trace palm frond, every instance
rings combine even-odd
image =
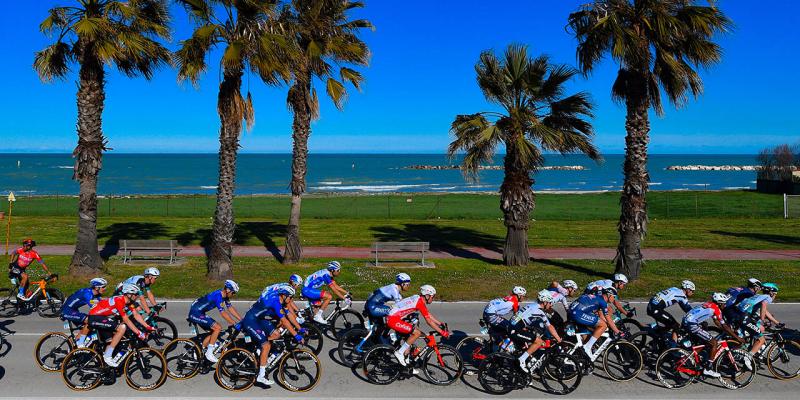
[[[72,49],[69,44],[60,41],[51,45],[40,51],[35,53],[34,68],[38,74],[40,79],[45,82],[50,82],[56,79],[64,79],[69,71],[69,64],[73,59]]]

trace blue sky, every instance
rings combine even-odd
[[[322,100],[321,119],[314,124],[310,147],[312,152],[351,152],[442,153],[451,139],[447,130],[455,114],[482,111],[488,107],[475,83],[473,67],[482,49],[502,49],[509,43],[528,44],[535,53],[547,53],[557,62],[575,65],[575,41],[564,29],[567,14],[586,0],[454,0],[414,1],[366,0],[367,7],[358,14],[372,20],[377,29],[363,35],[373,53],[370,67],[364,71],[367,81],[361,94],[353,90],[344,112],[337,111],[326,98]],[[800,140],[798,119],[800,80],[796,78],[800,2],[785,0],[742,1],[721,0],[717,2],[736,24],[736,32],[719,39],[725,51],[724,63],[704,73],[706,94],[680,111],[669,108],[664,118],[652,117],[652,153],[754,153],[765,146]],[[0,28],[5,58],[0,66],[5,95],[0,98],[0,152],[70,151],[76,143],[75,75],[54,84],[42,84],[31,67],[34,52],[50,43],[37,29],[50,6],[70,4],[76,0],[39,0],[16,2],[6,8]],[[160,70],[152,81],[126,78],[112,71],[108,76],[104,129],[114,152],[216,152],[219,121],[215,110],[219,71],[213,64],[198,88],[177,84],[174,69]],[[286,88],[268,88],[254,76],[243,85],[253,93],[256,110],[256,127],[242,138],[243,152],[290,153],[291,117],[285,105]],[[579,78],[570,84],[573,89],[590,91],[597,104],[596,142],[605,154],[624,152],[624,109],[610,100],[609,92],[617,68],[608,60],[588,79]],[[188,38],[191,28],[182,10],[174,8],[174,49],[178,40]]]

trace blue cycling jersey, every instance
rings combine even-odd
[[[582,295],[570,305],[570,312],[592,313],[598,310],[607,315],[607,309],[608,305],[605,300],[601,296],[590,294],[586,295]]]
[[[262,292],[260,297],[270,297],[276,295],[281,289],[285,290],[289,288],[294,288],[288,283],[283,282],[281,283],[277,283],[269,286],[265,288]]]
[[[90,287],[86,288],[80,289],[69,296],[63,303],[63,307],[72,310],[77,310],[81,307],[85,305],[93,305],[97,303],[101,298],[101,294],[93,295],[93,289]]]
[[[332,276],[330,272],[326,269],[322,269],[306,277],[304,281],[304,288],[318,289],[325,285],[328,285],[334,281]]]
[[[201,297],[194,301],[191,306],[191,312],[204,314],[214,308],[217,308],[220,312],[224,311],[223,304],[224,303],[226,308],[232,307],[229,299],[224,299],[222,296],[222,290],[216,290]]]
[[[279,319],[285,317],[286,314],[280,301],[279,296],[272,296],[268,297],[260,297],[253,305],[244,318],[253,318],[257,320],[262,319]]]
[[[725,293],[732,297],[726,302],[726,307],[730,307],[738,304],[744,300],[755,295],[755,291],[750,288],[746,287],[730,287]]]

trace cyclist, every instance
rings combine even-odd
[[[292,288],[296,291],[303,283],[303,279],[300,275],[292,274],[287,282],[279,282],[266,287],[262,292],[261,297],[268,297],[287,286]],[[288,301],[286,309],[300,325],[304,322],[298,314],[299,312],[299,308],[291,296]],[[299,326],[296,328],[300,329]]]
[[[271,386],[275,383],[266,376],[266,372],[272,341],[279,338],[281,334],[280,329],[276,329],[274,321],[278,321],[279,325],[289,331],[297,342],[303,342],[302,331],[296,331],[285,308],[288,301],[296,292],[290,285],[274,292],[271,296],[259,298],[245,315],[241,322],[241,329],[260,346],[259,372],[256,380],[267,386]]]
[[[385,304],[390,301],[397,302],[402,300],[402,292],[408,290],[410,286],[411,278],[407,273],[398,273],[396,277],[395,283],[384,286],[374,291],[368,298],[365,304],[365,309],[370,317],[379,320],[388,315],[391,310],[391,306]]]
[[[739,316],[738,325],[750,335],[756,338],[750,350],[751,355],[755,356],[767,340],[763,336],[764,328],[763,324],[767,320],[778,326],[781,323],[769,312],[768,307],[774,300],[779,290],[778,286],[774,283],[763,283],[761,286],[762,294],[753,296],[745,299],[736,306]],[[748,369],[753,369],[749,359],[745,359],[745,363]]]
[[[618,292],[625,288],[628,283],[627,277],[624,274],[618,273],[613,276],[613,280],[600,280],[589,283],[585,289],[584,294],[595,292],[599,293],[602,289],[609,288],[615,288],[614,297],[610,299],[608,313],[611,313],[610,305],[613,304],[618,311],[627,317],[630,318],[634,316],[633,312],[627,312],[617,298],[618,296]]]
[[[527,293],[526,288],[519,286],[513,287],[510,295],[500,298],[494,299],[488,302],[483,311],[483,321],[488,325],[490,337],[498,344],[503,338],[509,334],[511,326],[510,321],[504,316],[516,314],[519,310],[520,304],[524,299]]]
[[[191,304],[188,316],[188,320],[195,323],[207,331],[212,332],[203,341],[202,346],[206,349],[205,356],[211,363],[216,363],[218,360],[214,354],[217,344],[217,340],[222,328],[220,324],[206,314],[206,313],[216,307],[223,318],[229,325],[233,325],[242,319],[241,315],[237,311],[229,301],[239,290],[239,286],[234,280],[226,280],[222,289],[216,290],[201,297],[196,300]]]
[[[67,297],[63,304],[61,314],[61,319],[65,321],[69,321],[82,328],[76,340],[76,345],[83,348],[86,337],[84,331],[88,333],[87,314],[78,311],[81,306],[88,305],[90,309],[100,301],[107,287],[107,281],[100,277],[91,279],[89,287],[80,289]]]
[[[160,271],[154,267],[145,269],[143,275],[137,275],[130,277],[118,285],[114,294],[116,295],[120,294],[120,290],[124,284],[132,284],[139,288],[140,290],[138,298],[140,306],[144,313],[149,314],[151,310],[147,303],[150,302],[150,305],[155,305],[156,301],[151,289],[151,285],[155,283],[157,279],[160,275]]]
[[[677,321],[666,309],[677,303],[684,312],[689,312],[692,308],[689,302],[688,298],[692,296],[696,289],[695,283],[684,279],[681,283],[681,288],[673,287],[663,290],[653,296],[647,306],[647,315],[651,317],[656,321],[658,325],[672,331],[673,342],[677,340],[677,335],[680,325]]]
[[[409,336],[394,353],[399,363],[403,366],[408,365],[407,357],[410,347],[418,338],[422,336],[422,331],[411,323],[405,320],[406,317],[415,312],[419,312],[426,321],[426,323],[444,338],[448,338],[450,333],[442,329],[444,325],[429,312],[427,305],[431,304],[436,294],[436,290],[432,285],[421,285],[419,295],[413,295],[397,302],[392,306],[387,319],[387,326],[398,333]]]
[[[744,300],[756,295],[762,286],[762,282],[755,278],[749,278],[745,286],[743,287],[731,287],[725,292],[731,297],[726,304],[723,316],[725,320],[730,322],[738,320],[740,316],[737,311],[738,310],[736,306]]]
[[[525,373],[529,372],[528,365],[528,359],[541,347],[544,342],[541,336],[545,327],[551,336],[558,342],[562,340],[555,328],[550,322],[547,313],[552,312],[552,308],[554,303],[553,292],[546,290],[541,290],[537,296],[537,302],[528,305],[515,315],[512,321],[513,326],[512,337],[519,331],[525,331],[533,333],[533,338],[525,338],[525,340],[531,342],[526,351],[522,353],[518,359],[520,367]],[[531,359],[535,363],[537,359]]]
[[[583,348],[587,356],[592,355],[592,347],[600,336],[610,327],[614,335],[622,335],[610,315],[608,302],[615,296],[617,290],[612,287],[608,287],[595,294],[584,294],[574,301],[570,306],[569,318],[579,324],[593,329],[592,335],[583,346]]]
[[[557,281],[553,281],[547,290],[550,291],[553,299],[553,304],[558,303],[562,304],[566,313],[569,311],[569,302],[567,299],[572,296],[577,291],[578,287],[577,283],[572,280],[564,280],[561,285]],[[562,330],[564,325],[564,319],[556,312],[554,308],[551,308],[550,313],[550,322],[555,326],[557,330]]]
[[[19,289],[17,297],[24,300],[27,299],[25,295],[28,284],[28,275],[26,272],[27,267],[35,260],[42,266],[46,273],[51,273],[39,254],[32,248],[36,246],[35,240],[28,238],[23,240],[22,246],[13,252],[9,266],[9,279],[19,279]]]
[[[321,269],[306,277],[301,293],[313,305],[314,313],[313,320],[321,324],[327,324],[326,320],[323,316],[323,312],[332,300],[332,294],[320,288],[327,285],[331,290],[335,294],[340,298],[349,301],[350,297],[348,292],[340,286],[334,279],[341,273],[341,264],[337,261],[330,261],[325,269]]]
[[[140,340],[144,340],[148,334],[138,328],[130,319],[129,314],[149,333],[156,329],[147,324],[138,311],[138,305],[136,300],[139,295],[139,288],[131,284],[124,284],[120,290],[121,294],[100,301],[90,309],[88,320],[88,327],[103,333],[114,332],[111,342],[107,345],[103,357],[104,361],[111,367],[117,367],[121,361],[121,358],[112,358],[113,351],[123,336],[127,328],[132,330]],[[81,331],[84,336],[89,333]],[[121,324],[118,318],[122,320]]]
[[[729,335],[739,341],[743,342],[723,319],[721,309],[726,308],[726,302],[730,299],[729,295],[717,292],[712,294],[712,301],[706,302],[691,309],[682,319],[682,328],[690,334],[692,338],[699,342],[710,345],[710,355],[706,362],[703,372],[705,375],[717,378],[721,375],[712,369],[711,365],[719,349],[717,338],[712,336],[709,332],[704,329],[702,323],[711,318],[716,325],[722,329]]]

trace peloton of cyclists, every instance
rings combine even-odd
[[[65,321],[69,321],[78,326],[82,327],[81,331],[76,339],[76,345],[83,348],[86,336],[83,332],[88,333],[88,315],[79,311],[82,306],[88,305],[90,309],[100,301],[107,287],[107,281],[100,277],[91,279],[89,287],[83,288],[78,290],[66,298],[62,306],[61,319]]]
[[[443,324],[430,313],[427,306],[432,303],[437,291],[433,286],[425,284],[420,287],[420,293],[403,299],[395,303],[389,312],[387,320],[387,326],[398,333],[404,335],[409,335],[408,337],[394,353],[395,357],[402,366],[407,366],[408,362],[407,358],[411,346],[422,334],[421,330],[405,319],[406,317],[415,312],[419,312],[425,320],[428,325],[444,338],[449,338],[450,332],[443,330]]]
[[[223,288],[209,293],[197,299],[191,304],[188,316],[188,320],[196,324],[207,331],[211,332],[203,341],[202,346],[206,349],[205,356],[211,363],[216,363],[218,360],[214,353],[217,345],[217,340],[222,329],[221,325],[206,313],[216,307],[223,319],[227,322],[229,326],[233,325],[242,319],[241,316],[231,303],[230,299],[239,292],[239,286],[234,280],[226,280]]]
[[[262,292],[261,297],[265,298],[271,296],[281,290],[290,287],[296,291],[300,288],[303,283],[303,278],[297,274],[292,274],[289,278],[288,282],[279,282],[266,287]],[[286,308],[287,313],[291,316],[290,321],[296,321],[299,325],[305,321],[298,315],[299,311],[299,308],[295,302],[293,297],[289,297],[287,301]],[[298,324],[297,329],[301,329]]]
[[[411,278],[407,273],[398,273],[395,278],[395,283],[383,286],[375,290],[367,299],[365,305],[365,309],[368,315],[374,320],[379,321],[388,315],[391,310],[391,306],[386,303],[391,302],[396,303],[403,299],[402,292],[406,291],[410,288]]]
[[[608,303],[616,296],[616,289],[612,286],[599,289],[595,289],[593,294],[583,294],[571,304],[569,315],[570,319],[578,324],[592,329],[592,335],[583,346],[584,351],[589,358],[593,360],[592,353],[592,347],[609,327],[615,335],[621,335],[620,331],[617,327],[610,313],[610,308]]]
[[[94,329],[100,333],[113,333],[113,337],[103,353],[103,358],[107,365],[117,368],[123,357],[112,357],[115,348],[122,338],[127,328],[131,330],[141,341],[147,338],[146,332],[141,330],[129,319],[130,314],[146,331],[151,332],[156,330],[146,323],[138,311],[138,305],[136,300],[139,296],[140,291],[137,286],[130,284],[123,284],[120,290],[121,294],[101,300],[95,306],[90,309],[88,320],[88,328]],[[85,337],[89,331],[81,331],[81,335]]]
[[[337,283],[335,279],[341,272],[341,264],[337,261],[330,261],[325,269],[321,269],[306,277],[301,293],[312,304],[314,311],[313,319],[318,323],[323,324],[327,324],[326,320],[323,316],[323,312],[330,303],[333,297],[331,293],[321,289],[326,284],[334,295],[349,302],[348,292]]]
[[[568,315],[569,309],[569,302],[568,298],[572,297],[579,287],[576,282],[572,280],[564,280],[560,285],[557,281],[553,281],[547,289],[550,292],[553,299],[552,304],[561,303],[564,308],[565,313]],[[550,317],[550,321],[558,330],[563,329],[565,318],[562,318],[552,307],[549,313]]]
[[[554,326],[549,321],[548,314],[552,309],[554,301],[553,292],[546,290],[542,290],[537,295],[537,302],[528,305],[516,314],[512,320],[512,335],[517,332],[523,330],[533,335],[532,340],[526,351],[519,356],[518,361],[521,369],[526,372],[529,372],[528,363],[535,363],[537,359],[531,359],[533,354],[543,345],[544,341],[542,337],[545,328],[549,333],[557,342],[561,342],[561,338]]]
[[[609,305],[613,305],[622,314],[629,318],[633,317],[633,312],[627,312],[617,298],[619,291],[623,290],[629,282],[627,278],[624,274],[618,273],[613,275],[613,279],[600,280],[589,283],[585,289],[584,294],[590,294],[594,292],[597,292],[601,289],[611,288],[615,289],[613,298],[608,301]],[[608,314],[612,313],[609,306]]]
[[[761,288],[762,294],[758,294],[747,298],[743,300],[736,306],[734,325],[739,327],[745,331],[748,335],[755,338],[754,342],[749,351],[754,358],[767,340],[763,337],[764,329],[764,323],[768,321],[777,326],[781,326],[779,321],[769,312],[768,307],[774,300],[779,290],[778,286],[774,283],[762,283]],[[752,368],[750,361],[747,357],[744,362],[748,368]]]
[[[718,343],[718,339],[705,330],[702,323],[709,319],[713,321],[716,326],[722,329],[729,335],[737,340],[742,341],[736,334],[722,316],[722,311],[725,307],[726,302],[730,299],[729,295],[717,292],[712,294],[711,300],[700,305],[694,307],[682,318],[682,327],[684,331],[687,331],[696,342],[708,344],[711,348],[710,355],[706,361],[703,373],[708,376],[717,378],[721,375],[713,369],[711,366],[719,349]]]
[[[505,317],[507,316],[511,317],[518,312],[520,308],[520,304],[524,299],[527,293],[526,289],[520,285],[513,287],[510,295],[489,301],[484,308],[482,318],[484,323],[488,325],[489,333],[493,340],[497,343],[510,333],[511,326],[511,321]]]

